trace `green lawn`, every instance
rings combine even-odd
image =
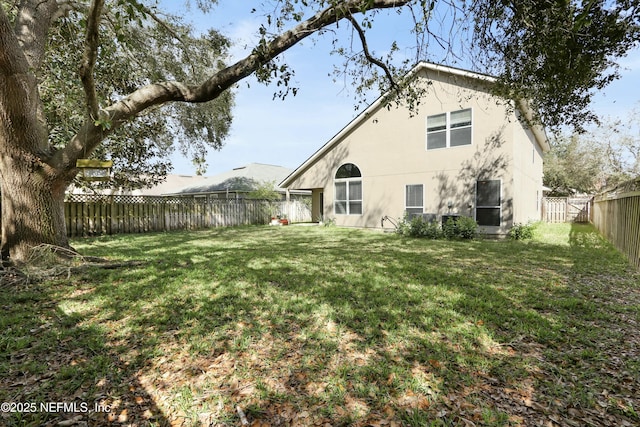
[[[245,418],[251,426],[379,426],[640,425],[640,275],[587,225],[539,225],[534,241],[437,241],[410,239],[383,233],[325,227],[258,227],[97,238],[73,242],[82,254],[143,263],[117,269],[89,269],[62,279],[18,287],[0,286],[0,402],[28,403],[61,402],[68,406],[0,414],[0,424],[15,425],[118,425],[240,425]]]

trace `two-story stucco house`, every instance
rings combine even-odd
[[[312,211],[315,219],[330,218],[339,226],[378,228],[392,227],[391,222],[382,221],[386,216],[395,219],[418,214],[438,220],[444,215],[455,214],[474,217],[485,233],[498,235],[506,233],[513,224],[540,219],[543,169],[542,154],[550,149],[544,130],[539,126],[526,124],[532,115],[524,103],[504,100],[491,94],[492,77],[454,68],[422,62],[408,74],[414,85],[423,85],[427,90],[414,115],[406,108],[385,105],[384,96],[372,104],[286,178],[279,186],[292,190],[311,190],[313,197]]]

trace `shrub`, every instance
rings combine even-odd
[[[416,216],[410,220],[406,217],[400,223],[398,227],[398,233],[404,236],[423,238],[436,239],[444,238],[451,239],[472,239],[476,237],[478,228],[476,221],[469,217],[458,217],[456,220],[450,219],[442,226],[436,221],[425,221],[421,216]]]
[[[438,221],[426,221],[421,218],[419,218],[421,222],[420,233],[418,237],[422,237],[432,239],[437,239],[442,237],[442,231],[437,222]]]
[[[478,224],[474,219],[470,217],[462,216],[457,219],[456,224],[456,237],[463,239],[473,239],[477,236],[478,230]]]
[[[322,217],[321,219],[320,217],[320,223],[321,223],[326,227],[330,227],[335,226],[336,222],[335,219]]]
[[[525,224],[519,223],[515,223],[508,233],[508,237],[512,240],[522,240],[529,239],[533,238],[533,232],[535,228],[535,224],[529,223]]]
[[[472,239],[477,236],[478,228],[477,222],[472,217],[460,216],[455,219],[449,218],[443,225],[443,236],[449,239]]]
[[[441,237],[442,233],[440,228],[436,221],[427,221],[418,215],[410,220],[406,216],[400,223],[398,227],[398,233],[404,236],[436,239]]]
[[[443,236],[448,239],[450,239],[454,238],[457,232],[457,228],[456,221],[455,221],[451,218],[450,217],[447,221],[442,224],[442,228]]]

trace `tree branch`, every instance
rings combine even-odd
[[[17,74],[27,74],[29,67],[28,61],[19,46],[19,42],[11,28],[11,24],[4,10],[0,7],[0,46],[3,46],[0,50],[0,74],[5,78]]]
[[[188,43],[168,24],[161,17],[154,13],[152,9],[141,3],[137,3],[141,11],[148,16],[172,36],[176,40],[182,45],[187,55],[187,62],[191,62],[190,48]]]
[[[368,45],[364,31],[354,17],[350,13],[346,18],[352,25],[355,29],[358,34],[363,48],[363,52],[367,60],[371,63],[377,66],[383,70],[387,78],[390,82],[392,88],[397,89],[399,88],[393,77],[392,73],[383,61],[377,59],[372,56],[369,50]]]
[[[249,55],[215,74],[198,86],[189,86],[179,82],[167,82],[148,85],[137,90],[104,110],[108,115],[110,125],[108,129],[98,126],[92,121],[87,122],[65,148],[58,151],[52,159],[52,163],[64,169],[68,179],[72,179],[76,172],[75,161],[82,155],[91,153],[108,134],[149,107],[171,102],[181,102],[198,103],[211,101],[235,84],[250,75],[280,54],[314,33],[329,25],[333,24],[354,14],[363,12],[362,0],[348,0],[326,8],[318,12],[312,17],[270,40],[263,39]],[[411,2],[413,0],[369,0],[367,10],[377,9],[398,8]]]
[[[44,56],[47,35],[53,16],[58,9],[58,6],[55,0],[27,0],[20,3],[15,21],[15,33],[29,62],[31,68],[35,70],[39,69]]]
[[[98,120],[99,108],[94,77],[94,71],[99,43],[99,28],[102,11],[104,4],[104,0],[93,0],[88,14],[84,53],[79,72],[86,98],[85,100],[88,116],[94,121]]]
[[[58,10],[54,13],[52,17],[52,21],[55,21],[59,19],[68,15],[70,11],[75,10],[82,10],[83,6],[77,2],[70,0],[66,1],[58,0]]]

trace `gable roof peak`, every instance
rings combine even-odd
[[[497,81],[497,78],[488,74],[473,71],[457,67],[423,61],[419,61],[407,74],[407,78],[422,70],[427,70],[475,79],[493,83]]]

